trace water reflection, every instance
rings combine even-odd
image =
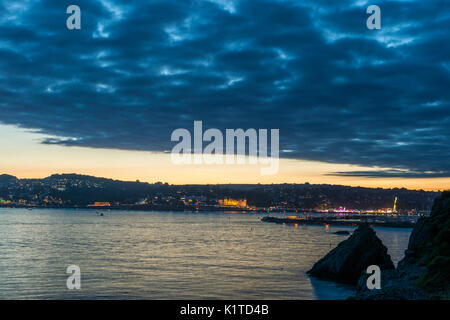
[[[44,210],[0,209],[0,299],[78,299],[82,298],[167,299],[331,299],[344,298],[349,294],[345,286],[312,280],[305,274],[317,260],[346,237],[334,235],[334,227],[329,225],[329,233],[321,226],[290,226],[262,223],[259,215],[212,213],[183,213],[110,211],[101,216],[90,210]],[[377,231],[395,260],[405,250],[409,233],[396,230]],[[66,267],[73,264],[80,266],[82,275],[82,290],[69,292],[66,287]]]

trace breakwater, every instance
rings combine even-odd
[[[413,228],[418,217],[414,216],[400,217],[367,216],[362,216],[358,215],[357,216],[333,217],[329,216],[323,217],[285,217],[287,218],[269,216],[263,217],[261,221],[270,223],[289,224],[321,225],[351,226],[357,226],[361,224],[368,224],[372,226],[394,227],[399,228]]]

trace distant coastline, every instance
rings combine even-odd
[[[434,199],[439,193],[420,190],[368,188],[321,184],[272,184],[268,185],[258,184],[198,185],[171,185],[161,182],[153,183],[122,181],[75,174],[56,174],[42,179],[22,179],[9,175],[0,175],[0,207],[33,208],[69,208],[125,210],[194,211],[226,211],[230,210],[244,212],[279,212],[312,213],[316,212],[337,213],[380,213],[417,214],[429,212]]]
[[[356,215],[352,212],[334,211],[323,212],[319,210],[312,209],[278,208],[256,208],[230,207],[213,205],[207,206],[166,206],[144,205],[125,205],[97,206],[88,205],[86,206],[73,206],[51,205],[42,206],[32,205],[8,204],[4,204],[0,203],[0,208],[44,209],[77,209],[98,211],[111,210],[146,211],[163,211],[198,212],[229,212],[252,213],[280,213],[304,215],[319,215],[315,217],[310,216],[308,221],[315,219],[320,219],[316,221],[326,221],[329,219],[335,221],[336,218],[346,220],[364,217],[368,218],[381,217],[416,217],[425,216],[429,214],[428,212],[423,212],[416,214],[394,215],[395,214],[375,214],[362,211]],[[298,221],[292,218],[277,218],[282,223],[298,223]],[[327,217],[321,217],[324,213]],[[279,222],[277,221],[266,221],[269,222]],[[328,224],[325,222],[319,224]],[[348,226],[350,222],[346,222]],[[315,223],[307,223],[310,224],[317,224]],[[332,223],[337,225],[338,223]]]

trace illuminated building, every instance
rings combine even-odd
[[[95,203],[87,206],[90,207],[105,207],[110,206],[110,203],[108,202],[93,202]]]
[[[393,213],[397,213],[397,202],[398,198],[396,197],[395,197],[393,209]]]
[[[225,199],[221,199],[218,201],[220,206],[226,206],[243,207],[247,207],[247,203],[246,199],[237,200],[229,198]]]

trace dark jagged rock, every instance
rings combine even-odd
[[[367,225],[364,224],[359,226],[357,230],[347,239],[342,242],[314,265],[312,269],[308,272],[309,275],[341,282],[356,284],[362,272],[366,270],[369,265],[378,265],[382,270],[395,269],[390,257],[387,253],[387,249],[376,235],[376,233]]]
[[[441,196],[436,199],[433,205],[430,217],[424,219],[420,229],[414,231],[410,239],[405,257],[399,264],[399,270],[408,270],[412,265],[423,266],[423,271],[415,283],[420,287],[424,289],[432,295],[445,299],[450,299],[450,192],[444,192]]]
[[[357,292],[353,299],[362,300],[423,300],[429,298],[429,294],[423,289],[417,286],[415,282],[423,271],[423,267],[415,265],[410,265],[407,269],[383,270],[381,273],[381,289],[368,290],[366,282],[369,275],[364,272],[362,273],[357,285]]]
[[[369,275],[364,272],[362,273],[357,285],[357,295],[352,299],[363,300],[419,300],[426,299],[428,293],[414,285],[414,283],[406,278],[400,278],[397,270],[383,270],[381,273],[381,289],[368,290],[366,282]]]
[[[450,299],[450,192],[444,192],[440,197],[436,198],[430,216],[426,218],[421,218],[417,223],[411,234],[405,256],[399,263],[396,270],[387,272],[382,272],[381,279],[381,290],[368,290],[365,284],[365,280],[368,276],[363,273],[358,283],[355,299]]]

